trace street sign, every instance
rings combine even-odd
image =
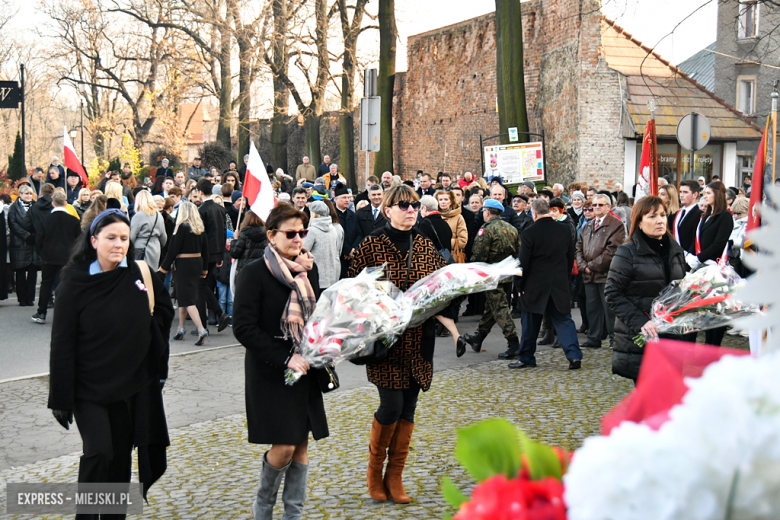
[[[0,108],[10,108],[17,109],[22,98],[19,83],[15,81],[0,81]]]
[[[519,140],[518,135],[518,131],[516,127],[509,127],[508,130],[509,138],[510,142],[516,142]]]
[[[381,97],[365,97],[361,99],[360,141],[360,151],[373,152],[378,152],[380,149],[380,137],[381,101]]]
[[[683,149],[694,151],[702,150],[708,143],[711,136],[711,125],[705,116],[699,113],[692,112],[687,114],[679,121],[676,134],[678,142]]]

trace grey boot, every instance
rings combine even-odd
[[[292,460],[285,478],[282,498],[284,505],[284,511],[283,520],[301,520],[306,496],[307,486],[308,464],[303,464]]]
[[[275,468],[268,463],[265,454],[263,460],[263,466],[256,498],[252,506],[252,512],[254,520],[272,520],[273,509],[276,504],[279,486],[285,474],[290,467],[291,463],[280,469]]]

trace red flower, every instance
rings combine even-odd
[[[519,478],[509,480],[503,475],[496,475],[482,482],[474,488],[471,501],[463,503],[453,520],[566,520],[566,508],[563,499],[564,485],[552,476],[536,481]]]

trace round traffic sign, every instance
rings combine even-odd
[[[697,151],[703,148],[708,144],[711,134],[711,125],[705,116],[696,112],[692,112],[687,114],[679,121],[676,134],[678,142],[682,148],[689,150]]]

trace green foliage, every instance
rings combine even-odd
[[[122,171],[122,167],[121,160],[119,157],[114,157],[109,163],[108,167],[108,171]]]
[[[557,453],[552,447],[528,438],[522,430],[504,418],[491,418],[458,430],[455,452],[456,458],[477,482],[482,482],[498,474],[503,474],[510,480],[522,475],[536,481],[549,476],[561,480],[565,470]],[[442,495],[454,509],[470,499],[446,476],[442,482]]]
[[[11,180],[16,181],[26,177],[27,174],[23,156],[21,134],[17,132],[14,148],[13,156],[9,156],[9,162],[7,174]]]
[[[507,420],[502,418],[495,418],[486,420],[458,430],[458,438],[455,453],[457,459],[471,475],[476,480],[480,482],[494,475],[502,473],[509,479],[514,478],[521,466],[521,453],[517,428]]]
[[[136,173],[136,177],[139,182],[143,182],[144,178],[152,176],[151,175],[152,166],[146,165],[139,169],[137,175]]]

